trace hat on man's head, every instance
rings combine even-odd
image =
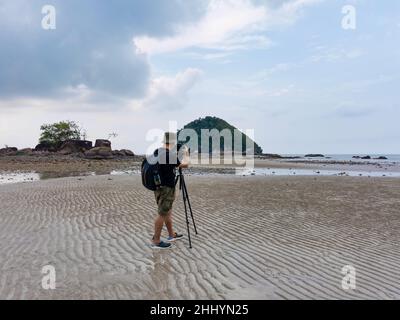
[[[163,143],[173,145],[175,145],[177,141],[177,134],[172,132],[166,132],[164,135]]]

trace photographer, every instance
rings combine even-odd
[[[155,221],[155,229],[152,241],[152,248],[159,249],[166,249],[171,247],[171,242],[184,238],[182,237],[184,236],[174,231],[172,219],[172,207],[175,200],[175,188],[176,168],[188,168],[188,162],[187,155],[184,155],[183,159],[179,159],[177,148],[177,138],[175,133],[167,132],[164,137],[163,143],[164,143],[163,147],[156,150],[159,161],[159,165],[160,187],[155,192],[155,197],[158,207],[158,215]],[[169,235],[166,242],[160,240],[162,228],[165,223]]]

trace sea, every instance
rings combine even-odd
[[[336,161],[340,162],[345,161],[367,162],[376,163],[386,163],[391,162],[400,163],[400,154],[327,154],[322,157],[305,157],[304,154],[300,155],[301,154],[284,154],[283,157],[300,157],[297,159],[291,159],[294,161],[298,160],[309,161]],[[369,155],[372,159],[356,159],[352,157],[359,157],[361,158]],[[378,160],[379,157],[386,157],[388,160]]]

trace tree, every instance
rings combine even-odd
[[[81,134],[82,130],[76,122],[70,121],[62,121],[57,123],[51,124],[45,124],[40,127],[40,129],[42,132],[38,143],[44,143],[52,146],[56,146],[67,140],[76,139],[78,140],[81,139]]]
[[[207,150],[202,151],[201,149],[202,143],[201,138],[202,136],[201,129],[210,130],[216,129],[220,132],[226,129],[231,132],[232,136],[231,146],[234,146],[235,142],[235,130],[239,130],[224,120],[216,117],[207,116],[207,117],[195,120],[184,126],[184,129],[192,129],[196,131],[198,138],[198,152],[202,152],[206,153]],[[254,154],[262,154],[263,152],[262,148],[245,134],[241,133],[242,146],[241,149],[236,151],[247,152],[247,140],[254,144]],[[217,150],[224,151],[225,149],[225,139],[220,139],[219,145],[212,145],[212,141],[210,138],[209,144],[209,148],[208,152],[219,151]],[[180,131],[179,129],[178,136],[179,136]],[[240,139],[238,143],[240,144]]]

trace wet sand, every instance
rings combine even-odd
[[[380,178],[324,177],[188,177],[187,181],[199,234],[193,237],[193,250],[188,249],[187,238],[166,251],[154,251],[149,246],[155,209],[154,196],[142,187],[139,176],[95,176],[97,177],[65,178],[20,184],[0,185],[0,299],[400,299],[400,179]],[[341,288],[342,268],[345,264],[356,267],[356,290],[346,291]],[[50,264],[56,269],[56,290],[43,290],[41,268]],[[180,198],[175,207],[175,219],[178,231],[186,233],[182,203]]]
[[[35,173],[40,175],[40,179],[58,178],[65,177],[98,174],[109,174],[114,171],[126,171],[139,170],[144,156],[137,156],[130,158],[99,160],[91,160],[72,155],[66,156],[55,154],[56,155],[14,156],[0,156],[0,179],[4,174],[26,173],[30,174]],[[370,172],[382,172],[382,174],[389,172],[400,173],[400,163],[396,163],[389,161],[368,162],[352,161],[333,161],[329,160],[319,161],[315,161],[311,160],[307,161],[299,160],[255,159],[254,164],[254,168],[265,169],[321,170],[337,170],[345,172],[351,171]],[[235,168],[241,168],[245,162],[245,158],[239,157],[233,161],[220,164],[212,164],[212,160],[208,163],[196,162],[192,161],[190,172],[204,174],[215,173],[230,174],[235,173]],[[192,157],[192,160],[199,160]],[[247,163],[251,164],[251,160]]]

